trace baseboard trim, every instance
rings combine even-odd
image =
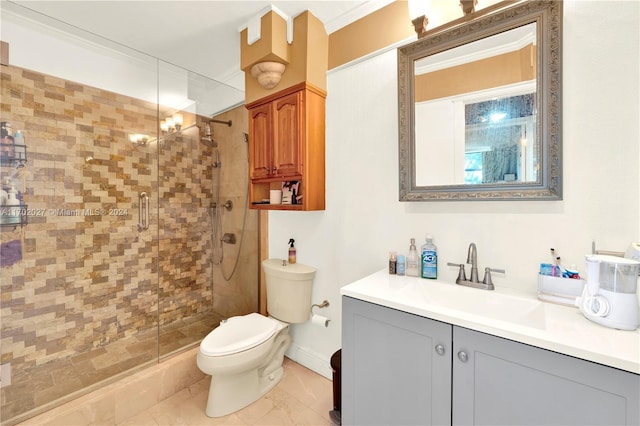
[[[297,363],[331,380],[332,380],[332,369],[330,363],[330,359],[308,348],[303,347],[293,342],[286,353],[286,356]]]

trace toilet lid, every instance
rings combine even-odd
[[[252,348],[269,339],[280,327],[280,323],[275,320],[256,313],[252,313],[242,316],[235,316],[222,323],[205,337],[201,343],[200,348],[201,352],[205,355],[212,356],[222,356],[240,352]]]

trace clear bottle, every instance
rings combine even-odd
[[[433,242],[433,237],[431,234],[427,234],[425,244],[421,246],[421,277],[429,279],[437,279],[437,248]]]
[[[415,238],[410,238],[410,244],[409,253],[406,259],[406,276],[420,277],[420,257],[417,251],[415,243]]]

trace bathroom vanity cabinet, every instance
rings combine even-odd
[[[343,295],[342,378],[342,419],[344,425],[393,424],[450,424],[455,425],[488,424],[585,425],[640,424],[640,375],[483,333],[349,297]]]
[[[302,83],[247,105],[249,113],[249,160],[250,194],[251,207],[259,209],[300,210],[324,210],[325,203],[325,92],[307,83]],[[270,189],[281,189],[284,182],[298,182],[298,191],[297,195],[301,196],[299,204],[273,205],[267,204]]]

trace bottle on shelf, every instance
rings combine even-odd
[[[429,279],[437,279],[437,248],[433,242],[433,237],[431,234],[427,234],[425,244],[421,248],[421,277]]]
[[[7,215],[4,219],[3,223],[19,224],[21,220],[20,208],[20,201],[17,196],[17,190],[13,184],[8,192],[6,206],[8,206]]]

